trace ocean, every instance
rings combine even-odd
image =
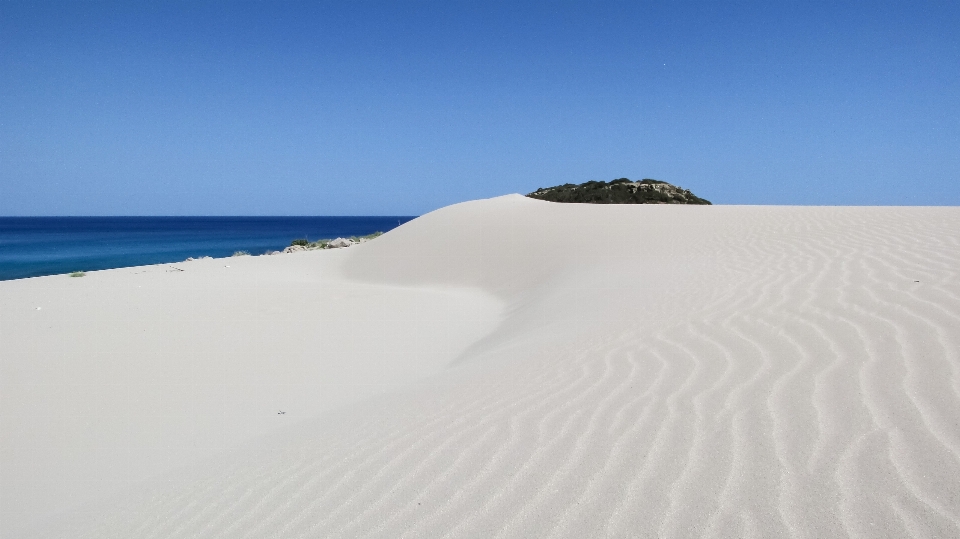
[[[227,257],[237,251],[246,251],[254,255],[285,248],[295,239],[319,240],[386,232],[416,217],[402,216],[305,217],[0,217],[0,280],[4,280],[182,261],[189,257]]]

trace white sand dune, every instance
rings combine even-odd
[[[451,206],[417,219],[370,243],[344,250],[174,264],[93,273],[79,280],[61,276],[0,283],[1,430],[0,501],[2,537],[140,538],[228,537],[960,537],[960,208],[602,206],[547,203],[515,195]]]

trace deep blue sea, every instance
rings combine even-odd
[[[386,232],[414,218],[407,216],[360,216],[356,217],[0,217],[0,281],[30,277],[182,261],[189,257],[225,257],[241,250],[254,254],[283,249],[294,239],[316,240],[365,235],[379,231]]]

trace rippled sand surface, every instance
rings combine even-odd
[[[563,205],[509,196],[451,206],[423,216],[368,244],[339,251],[184,264],[176,272],[159,266],[92,273],[81,280],[57,276],[0,284],[2,376],[2,531],[23,530],[43,537],[959,537],[960,517],[960,210],[956,208],[617,206]]]

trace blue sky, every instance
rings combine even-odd
[[[721,204],[857,204],[960,205],[960,3],[631,2],[627,3],[299,2],[0,2],[0,215],[417,215],[455,202],[590,180],[658,178],[690,189]]]

